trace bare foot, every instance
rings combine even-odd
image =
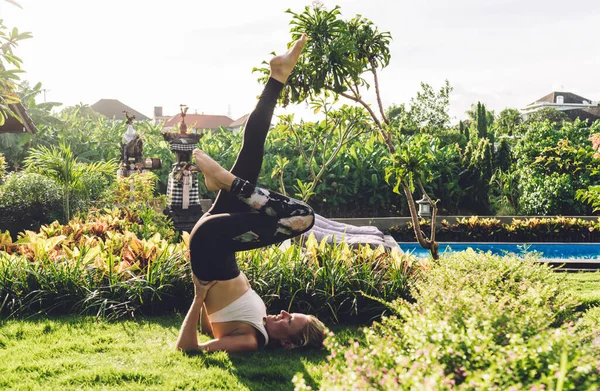
[[[204,152],[199,149],[195,149],[193,152],[193,156],[198,167],[204,173],[206,186],[209,191],[217,191],[223,189],[229,191],[235,176],[222,167]]]
[[[291,49],[285,54],[277,56],[270,60],[271,77],[283,83],[287,80],[298,60],[307,40],[307,35],[303,34],[301,38],[297,40]]]

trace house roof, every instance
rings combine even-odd
[[[5,122],[0,128],[0,133],[26,133],[34,134],[38,131],[35,125],[27,113],[24,107],[20,102],[16,104],[9,104],[9,108],[22,120],[22,122],[15,118],[11,116],[7,117]]]
[[[135,119],[139,121],[149,120],[150,118],[135,110],[116,99],[101,99],[90,107],[95,111],[109,118],[113,118],[119,120],[126,120],[125,115],[122,111],[127,111],[131,115],[135,115]]]
[[[555,91],[541,98],[530,104],[531,105],[544,102],[549,103],[557,103],[557,96],[564,96],[564,104],[582,104],[584,101],[591,102],[591,100],[569,92],[563,92]]]
[[[575,120],[577,117],[581,120],[587,120],[591,123],[597,121],[595,120],[600,120],[600,105],[599,107],[581,108],[566,110],[564,112],[569,118],[571,120]]]
[[[233,122],[228,126],[233,128],[236,127],[246,126],[245,125],[246,123],[250,115],[251,114],[246,114]]]
[[[225,127],[229,127],[233,121],[232,119],[226,116],[218,115],[190,114],[185,115],[185,121],[189,128],[193,127],[195,129],[217,129],[222,126]],[[167,120],[163,126],[163,128],[171,128],[177,125],[181,122],[181,114],[177,114]]]

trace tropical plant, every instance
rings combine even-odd
[[[593,212],[597,212],[600,208],[600,185],[593,185],[585,189],[578,189],[576,193],[576,199],[584,202],[592,206]],[[600,158],[600,133],[593,133],[589,139],[592,144],[592,148],[594,152],[593,158],[597,163],[597,159]],[[597,173],[598,169],[594,167],[594,172]]]
[[[22,60],[14,54],[13,49],[18,46],[19,41],[33,37],[28,32],[20,33],[16,27],[9,31],[7,27],[3,24],[3,19],[0,19],[0,127],[5,123],[6,118],[12,117],[22,121],[11,109],[8,105],[19,103],[20,100],[17,94],[17,83],[20,79],[18,74],[24,72],[21,68]],[[11,3],[18,5],[19,4],[11,0]]]
[[[401,187],[409,201],[412,223],[415,228],[415,234],[418,241],[423,247],[430,250],[433,259],[438,259],[438,244],[435,240],[435,224],[431,225],[431,237],[429,240],[419,227],[420,222],[417,218],[418,215],[412,195],[415,189],[415,183],[417,184],[422,194],[433,207],[431,219],[432,223],[436,221],[437,210],[436,203],[432,200],[423,187],[423,182],[431,180],[432,174],[427,169],[428,162],[432,159],[431,145],[429,143],[427,137],[419,135],[407,138],[391,156],[386,158],[390,164],[386,169],[386,182],[395,184],[393,191],[399,194]]]
[[[590,148],[589,141],[590,135],[597,132],[600,127],[600,120],[590,126],[584,121],[577,120],[572,123],[564,122],[560,128],[548,121],[529,123],[524,124],[525,131],[516,144],[514,155],[516,159],[513,167],[519,174],[520,204],[520,211],[529,214],[558,214],[569,215],[586,212],[586,206],[575,198],[578,190],[586,189],[598,181],[600,173],[594,161],[594,149]]]
[[[513,242],[517,243],[544,242],[598,242],[600,238],[600,220],[587,220],[576,218],[558,217],[514,219],[509,223],[502,223],[498,218],[485,218],[472,216],[468,218],[458,218],[454,224],[442,219],[437,235],[439,240],[445,242]],[[414,241],[414,233],[411,224],[407,224],[390,228],[389,232],[397,241]],[[424,222],[420,225],[429,228],[429,222]]]
[[[0,153],[0,185],[3,181],[3,179],[6,173],[6,167],[7,169],[6,160],[3,154]]]
[[[17,93],[23,106],[24,106],[36,127],[45,126],[59,126],[63,125],[62,120],[56,117],[52,112],[53,109],[61,106],[61,103],[55,102],[45,102],[45,98],[43,102],[38,102],[37,99],[45,90],[40,82],[31,87],[28,81],[23,81],[19,86]]]
[[[568,116],[563,112],[551,107],[546,107],[529,114],[528,113],[525,123],[529,124],[537,122],[543,122],[548,121],[554,128],[558,129],[562,127],[564,123],[569,121]]]
[[[510,108],[506,108],[499,113],[498,118],[496,122],[496,129],[495,131],[497,136],[504,135],[512,136],[520,133],[519,128],[523,121],[521,113],[518,109]]]
[[[176,242],[162,235],[160,230],[152,226],[155,222],[139,210],[128,208],[90,213],[85,218],[75,217],[65,226],[57,222],[41,227],[39,233],[25,231],[15,243],[5,232],[0,232],[0,314],[6,317],[40,313],[82,313],[110,317],[117,317],[171,312],[182,307],[192,296],[189,261],[186,257],[189,235],[185,234]],[[265,299],[271,310],[309,311],[331,321],[365,321],[377,318],[387,309],[378,302],[364,296],[360,291],[390,300],[400,297],[408,298],[408,289],[429,267],[429,263],[395,251],[388,253],[382,248],[372,249],[368,247],[353,249],[346,244],[332,246],[317,242],[314,237],[307,240],[304,247],[294,245],[285,250],[273,247],[241,253],[238,261],[245,274],[256,283],[254,287]],[[147,230],[135,232],[140,226],[148,226]]]
[[[376,128],[383,139],[391,156],[395,153],[396,146],[392,138],[392,131],[389,126],[390,122],[386,117],[381,100],[378,69],[387,67],[390,60],[389,46],[392,36],[387,32],[380,32],[372,22],[359,15],[348,21],[338,19],[341,14],[338,6],[329,11],[320,2],[310,7],[306,7],[302,13],[287,12],[292,15],[291,30],[293,39],[299,39],[302,34],[307,34],[310,38],[282,93],[283,104],[303,102],[322,95],[327,97],[333,94],[334,98],[343,97],[359,104],[367,110]],[[399,172],[397,176],[409,204],[409,208],[415,227],[415,232],[420,244],[425,248],[432,250],[432,255],[438,251],[434,240],[425,240],[419,228],[419,222],[408,178]],[[370,87],[363,75],[372,74],[375,87],[376,98],[381,120],[368,103],[362,99],[360,87]],[[268,67],[253,69],[263,74],[260,80],[266,82],[270,71]],[[435,214],[437,210],[436,204],[431,203]]]
[[[293,116],[281,116],[280,126],[282,131],[291,133],[295,141],[295,146],[308,170],[309,176],[305,182],[298,179],[302,184],[298,183],[299,195],[303,201],[307,202],[314,193],[315,189],[340,153],[345,147],[363,134],[372,132],[366,112],[360,108],[343,105],[339,110],[331,110],[330,106],[324,101],[314,100],[313,105],[315,112],[323,110],[325,114],[325,120],[315,123],[303,123],[297,126],[293,122]],[[312,143],[305,143],[310,139]]]
[[[87,164],[81,163],[73,153],[69,145],[61,142],[58,147],[53,146],[49,147],[42,146],[32,149],[25,161],[26,166],[29,171],[36,172],[46,176],[54,180],[61,186],[63,194],[64,210],[64,217],[65,221],[69,221],[71,216],[70,199],[73,192],[84,192],[88,189],[83,188],[82,183],[82,179],[87,175],[91,173],[101,173],[110,176],[114,175],[117,168],[116,161],[112,160],[105,162],[95,162]]]
[[[519,182],[519,177],[518,172],[508,170],[504,171],[499,168],[494,173],[494,174],[490,180],[490,191],[491,189],[490,198],[493,199],[497,210],[497,215],[514,215],[518,212],[520,194],[518,186]]]
[[[391,38],[390,32],[380,32],[372,22],[359,15],[348,21],[339,19],[341,14],[339,5],[329,11],[318,3],[312,7],[306,7],[302,13],[286,12],[292,15],[291,30],[293,40],[299,39],[303,33],[310,36],[303,53],[291,74],[282,93],[283,104],[304,102],[320,96],[328,97],[332,94],[343,97],[359,104],[368,112],[390,148],[393,148],[390,132],[384,131],[383,124],[389,124],[384,111],[380,95],[380,87],[378,77],[378,68],[385,68],[389,63],[390,57],[389,46]],[[368,73],[372,74],[376,92],[376,98],[381,120],[368,103],[364,101],[360,92],[361,87],[369,88],[369,84],[363,76]],[[253,69],[265,75],[260,79],[265,83],[269,73],[269,67]]]

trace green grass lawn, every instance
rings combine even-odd
[[[247,354],[229,355],[222,352],[202,354],[191,356],[175,351],[174,345],[182,318],[178,316],[167,316],[134,321],[98,322],[92,317],[69,317],[46,320],[14,320],[0,322],[0,389],[25,390],[202,390],[293,390],[292,379],[296,373],[302,373],[308,384],[314,386],[318,385],[320,373],[319,368],[326,360],[327,351],[286,351],[278,349]],[[347,328],[349,334],[358,327]]]
[[[600,305],[600,271],[596,272],[564,273],[572,292],[582,303],[584,307],[596,306]]]
[[[21,390],[259,390],[293,390],[291,381],[295,374],[302,373],[307,384],[317,389],[322,376],[321,367],[326,361],[327,351],[287,351],[276,349],[247,354],[208,353],[190,356],[174,350],[174,346],[182,317],[173,315],[130,321],[98,321],[92,317],[66,317],[47,319],[0,321],[0,389]],[[564,273],[572,291],[582,302],[582,310],[600,304],[600,272],[594,273]],[[357,334],[357,326],[346,326],[335,329],[337,334],[350,338]]]

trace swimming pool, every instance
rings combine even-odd
[[[471,248],[477,251],[491,252],[494,254],[504,255],[508,253],[514,253],[521,256],[524,252],[539,252],[542,259],[553,260],[574,260],[595,261],[600,262],[600,243],[493,243],[489,242],[483,243],[449,243],[439,243],[439,253],[441,254],[447,251],[458,252]],[[427,257],[430,255],[429,251],[424,249],[417,243],[399,242],[398,244],[403,251],[412,253],[418,257]]]

